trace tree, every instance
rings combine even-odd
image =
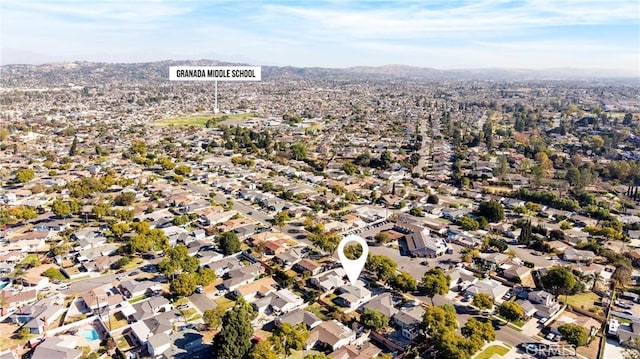
[[[438,204],[439,202],[439,198],[438,196],[434,194],[430,194],[427,198],[427,203],[432,204]]]
[[[464,230],[477,230],[479,227],[479,223],[475,220],[469,216],[468,215],[462,217],[456,221],[457,224],[461,226]]]
[[[389,285],[393,288],[405,292],[414,292],[417,288],[417,282],[413,276],[409,272],[403,271],[397,274],[390,278]]]
[[[551,267],[547,272],[541,279],[543,286],[547,289],[551,289],[556,296],[562,293],[567,293],[572,290],[576,283],[576,279],[572,272],[568,269],[564,267]]]
[[[190,273],[181,273],[172,281],[170,285],[170,289],[171,293],[180,296],[188,296],[192,294],[196,289],[197,285],[196,278]]]
[[[233,359],[242,358],[248,353],[251,346],[251,339],[253,335],[253,328],[251,322],[255,317],[256,314],[251,305],[242,299],[239,299],[236,303],[233,308],[226,312],[221,320],[224,324],[221,331],[214,337],[214,357],[221,359]]]
[[[626,113],[624,116],[622,124],[626,126],[628,126],[632,124],[633,116],[631,113]]]
[[[272,348],[272,340],[261,340],[255,344],[248,356],[249,359],[279,359],[278,353]]]
[[[191,167],[187,165],[182,165],[180,166],[176,166],[173,170],[176,175],[180,176],[184,176],[190,173],[191,171]]]
[[[273,220],[274,225],[275,225],[281,228],[289,221],[291,220],[290,216],[288,211],[279,211],[274,215]]]
[[[450,285],[450,276],[445,274],[440,268],[432,268],[423,275],[420,285],[420,289],[430,298],[433,306],[433,297],[437,294],[441,295],[445,295],[449,291]]]
[[[207,310],[203,313],[203,320],[209,329],[217,329],[222,323],[222,318],[225,312],[222,306],[217,306],[216,308]]]
[[[504,219],[504,208],[498,201],[493,200],[491,201],[487,201],[481,202],[479,206],[477,211],[478,215],[486,218],[489,222],[493,223],[498,222]]]
[[[565,341],[576,346],[583,346],[587,344],[588,340],[588,334],[586,330],[582,326],[575,324],[567,323],[569,324],[564,324],[557,328]]]
[[[134,192],[126,191],[128,192],[123,192],[118,195],[114,198],[114,203],[119,206],[129,206],[133,204],[136,198],[136,194]]]
[[[72,157],[76,155],[77,153],[77,149],[78,141],[77,136],[74,136],[69,152],[69,156]]]
[[[196,272],[197,274],[197,284],[202,286],[206,286],[212,283],[216,278],[217,277],[215,271],[209,268],[201,268]],[[188,258],[192,258],[194,257],[190,257]],[[195,257],[196,261],[198,261]]]
[[[465,324],[463,328],[461,328],[461,333],[464,337],[471,338],[477,338],[484,342],[490,342],[495,340],[496,335],[491,320],[484,323],[472,317]]]
[[[631,280],[632,272],[631,268],[625,265],[619,265],[615,270],[613,274],[612,273],[612,278],[616,288],[623,289],[626,287]]]
[[[420,217],[424,217],[425,216],[421,208],[419,207],[414,207],[410,209],[409,214],[410,214],[414,216]]]
[[[376,234],[374,238],[377,243],[380,244],[385,244],[390,242],[391,240],[391,235],[387,232],[378,232],[380,233]]]
[[[226,255],[230,255],[236,253],[240,251],[240,242],[237,236],[234,232],[226,231],[228,232],[224,232],[217,237],[218,246],[222,252],[222,253]]]
[[[304,323],[299,323],[294,326],[288,323],[284,323],[274,330],[274,334],[271,339],[276,351],[286,357],[290,355],[292,350],[303,350],[310,335]]]
[[[56,199],[53,203],[51,207],[52,211],[56,216],[61,217],[66,217],[70,215],[71,213],[71,209],[69,204],[59,199]]]
[[[360,320],[365,327],[369,329],[379,329],[388,326],[389,322],[389,318],[378,311],[373,309],[364,309],[364,310],[360,318]]]
[[[507,322],[516,321],[520,320],[524,318],[524,311],[521,306],[517,302],[511,301],[507,301],[498,307],[498,312],[500,316],[507,320]]]
[[[449,304],[439,306],[430,306],[426,307],[422,325],[423,328],[427,334],[433,337],[438,337],[446,332],[455,330],[458,326],[455,308]]]
[[[302,142],[297,142],[291,146],[291,150],[293,158],[298,161],[306,159],[308,155],[306,145]]]
[[[25,326],[24,326],[18,330],[17,334],[17,338],[22,340],[27,339],[29,338],[31,333],[29,329]]]
[[[369,255],[365,267],[368,270],[374,273],[381,281],[385,282],[391,278],[395,273],[397,265],[395,261],[383,255]]]
[[[20,183],[26,183],[34,179],[35,178],[35,174],[34,170],[30,168],[25,168],[27,169],[22,169],[17,171],[15,177],[16,181]]]
[[[492,298],[487,294],[485,293],[478,293],[473,296],[472,304],[476,307],[482,310],[483,309],[490,309],[494,306]]]
[[[345,161],[343,164],[343,171],[348,175],[352,175],[358,171],[358,166],[352,162],[350,161]]]

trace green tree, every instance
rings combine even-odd
[[[347,175],[351,175],[355,174],[358,170],[359,169],[357,165],[350,161],[345,161],[343,164],[343,170]]]
[[[188,296],[194,293],[196,289],[197,285],[196,278],[190,273],[181,273],[173,280],[170,285],[170,289],[171,293],[180,296]]]
[[[249,359],[279,359],[278,353],[273,349],[272,340],[262,340],[255,344],[249,353],[248,356]]]
[[[422,325],[423,328],[427,334],[433,337],[439,337],[445,333],[445,332],[454,331],[458,326],[457,318],[455,308],[449,304],[439,306],[430,306],[426,307]]]
[[[464,230],[477,230],[479,227],[479,223],[475,220],[469,216],[468,215],[462,217],[456,221],[457,224],[461,226]]]
[[[136,194],[134,192],[126,191],[128,192],[123,192],[118,195],[114,198],[114,203],[119,206],[129,206],[133,204],[136,198]]]
[[[433,297],[437,294],[441,295],[445,295],[449,291],[450,285],[450,276],[445,274],[440,268],[432,268],[424,274],[421,280],[420,285],[420,289],[430,298],[433,306]]]
[[[383,255],[369,255],[366,263],[365,268],[375,274],[376,274],[377,278],[384,282],[385,282],[395,275],[395,273],[397,266],[396,262],[389,258]]]
[[[308,155],[306,145],[302,142],[298,142],[293,145],[290,147],[292,154],[293,158],[298,161],[306,159]]]
[[[274,225],[281,228],[289,221],[291,220],[290,216],[288,211],[279,211],[274,215],[273,220]]]
[[[16,181],[20,183],[25,183],[29,182],[35,178],[35,173],[33,169],[29,168],[25,168],[17,171],[15,177]]]
[[[632,272],[631,268],[625,265],[618,265],[612,275],[612,279],[615,286],[619,289],[624,289],[631,282]]]
[[[61,217],[66,217],[70,215],[71,213],[71,209],[69,203],[63,201],[59,199],[56,199],[53,203],[51,207],[52,211],[56,216]]]
[[[391,240],[391,235],[387,232],[378,232],[380,233],[376,234],[374,238],[377,243],[380,244],[385,244],[390,242]]]
[[[544,288],[551,290],[557,297],[561,293],[565,294],[571,291],[576,284],[576,280],[573,274],[570,269],[563,267],[551,267],[547,272],[541,279]]]
[[[439,198],[438,196],[434,194],[430,194],[427,198],[427,203],[434,204],[438,204],[439,202]]]
[[[493,200],[491,201],[487,201],[481,202],[479,206],[477,211],[478,215],[486,218],[489,222],[493,223],[498,222],[504,219],[504,208],[498,201]]]
[[[216,278],[217,277],[215,271],[209,268],[200,268],[197,272],[197,281],[198,285],[207,286],[211,284]],[[192,258],[194,257],[189,257]]]
[[[421,208],[419,207],[414,207],[410,209],[409,214],[410,214],[414,216],[420,217],[424,217],[425,216]]]
[[[567,323],[569,324],[564,324],[557,328],[565,341],[576,346],[585,346],[588,341],[588,334],[586,330],[582,326],[575,324]]]
[[[389,285],[393,288],[400,291],[405,292],[414,292],[417,288],[417,282],[415,278],[409,273],[405,271],[403,271],[398,274],[394,275],[389,281]]]
[[[490,309],[494,306],[492,298],[487,294],[485,293],[478,293],[474,295],[472,303],[474,306],[482,310],[483,309]]]
[[[471,338],[475,337],[484,342],[490,342],[495,340],[496,335],[491,320],[484,323],[472,317],[465,324],[463,328],[461,328],[461,333],[464,337]]]
[[[214,337],[214,357],[220,359],[233,359],[242,358],[247,355],[251,346],[251,339],[253,336],[253,328],[251,322],[255,317],[256,314],[250,304],[240,298],[231,310],[227,311],[222,318],[223,325],[221,331]]]
[[[187,165],[182,165],[180,166],[176,166],[173,170],[176,175],[180,176],[184,176],[190,173],[191,171],[191,167]]]
[[[223,232],[222,234],[218,235],[217,240],[218,246],[222,252],[222,253],[226,255],[230,255],[236,253],[240,251],[240,242],[236,234],[233,232],[227,231],[229,232]]]
[[[498,312],[500,316],[507,320],[507,322],[522,320],[524,317],[524,311],[521,306],[517,302],[511,301],[506,301],[498,307]]]
[[[294,326],[288,323],[284,323],[276,328],[271,339],[276,351],[286,357],[290,355],[292,350],[303,350],[310,335],[304,323],[299,323]]]
[[[206,310],[203,314],[203,320],[209,329],[217,329],[222,323],[222,319],[225,312],[224,308],[220,306],[215,307],[217,308]]]
[[[18,330],[17,334],[17,338],[22,340],[27,339],[29,338],[31,334],[29,328],[28,328],[24,326]]]
[[[373,309],[364,309],[364,310],[360,318],[360,320],[365,327],[369,329],[378,329],[386,327],[389,323],[389,318],[378,311]]]

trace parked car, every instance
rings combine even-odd
[[[68,284],[64,284],[60,286],[56,289],[59,291],[66,290],[70,288],[70,285]]]

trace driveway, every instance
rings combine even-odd
[[[209,298],[204,294],[199,294],[195,293],[188,297],[189,301],[193,304],[194,308],[202,315],[206,310],[215,309],[217,305],[216,305],[214,301]]]

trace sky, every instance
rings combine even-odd
[[[505,1],[499,0],[450,1],[446,0],[403,1],[195,1],[131,0],[57,1],[0,0],[0,61],[4,63],[35,63],[69,61],[141,62],[162,60],[209,59],[264,65],[319,67],[375,66],[397,64],[445,69],[484,68],[546,69],[550,68],[613,69],[640,76],[640,1],[542,0]]]

